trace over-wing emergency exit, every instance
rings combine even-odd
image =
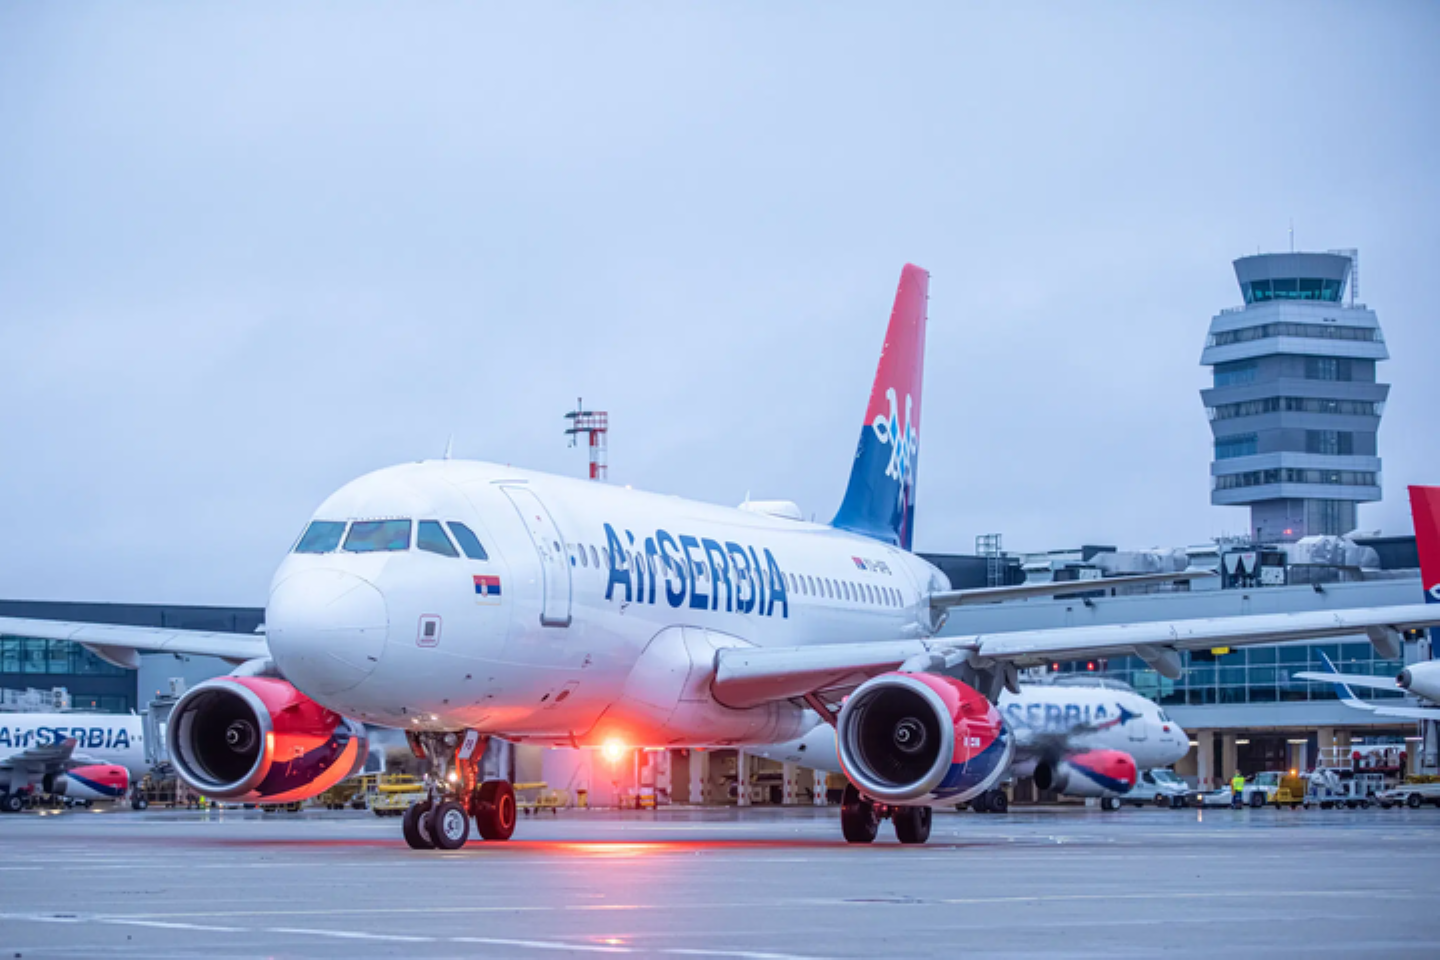
[[[723,507],[487,463],[447,460],[396,465],[353,480],[325,499],[272,580],[263,638],[0,619],[3,632],[77,640],[112,662],[135,664],[142,649],[212,654],[241,664],[233,675],[196,685],[175,705],[167,731],[169,754],[186,784],[216,799],[277,802],[316,795],[365,761],[364,723],[401,728],[429,769],[430,796],[407,811],[403,833],[412,847],[454,849],[468,841],[472,821],[484,839],[507,839],[516,827],[514,791],[508,782],[478,779],[486,738],[571,746],[622,742],[634,746],[766,745],[803,737],[821,723],[834,727],[840,765],[850,782],[840,816],[846,837],[867,842],[885,817],[903,838],[924,840],[931,805],[965,802],[994,788],[1016,756],[1018,731],[998,704],[1004,690],[1017,694],[1019,668],[1059,660],[1134,654],[1173,678],[1184,650],[1368,633],[1379,649],[1398,644],[1398,630],[1440,623],[1440,608],[1414,606],[946,637],[936,635],[951,605],[1035,595],[1034,585],[970,594],[954,591],[942,571],[912,553],[929,274],[910,264],[903,269],[842,505],[831,524],[805,522],[789,510]]]

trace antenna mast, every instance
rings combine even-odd
[[[564,416],[572,423],[564,432],[569,438],[569,446],[574,447],[580,434],[588,434],[589,458],[589,475],[591,480],[604,482],[608,477],[608,453],[607,449],[608,427],[608,413],[600,411],[588,411],[583,408],[583,400],[577,397],[577,405],[575,410]]]

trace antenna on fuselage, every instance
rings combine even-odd
[[[452,432],[448,437],[442,459],[447,461],[452,459],[453,443],[454,437]]]

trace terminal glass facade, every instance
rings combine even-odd
[[[69,691],[73,710],[127,713],[136,708],[135,684],[132,672],[105,662],[81,646],[69,641],[9,636],[0,636],[0,688],[17,689],[64,687]]]
[[[1129,683],[1137,692],[1164,705],[1201,705],[1323,701],[1338,699],[1333,684],[1293,679],[1296,672],[1328,670],[1321,655],[1329,658],[1340,672],[1394,678],[1404,666],[1403,658],[1391,660],[1377,657],[1372,645],[1367,642],[1344,643],[1303,643],[1243,648],[1219,656],[1196,651],[1182,654],[1185,670],[1178,681],[1165,678],[1134,656],[1060,666],[1060,672],[1084,672]],[[1363,691],[1364,699],[1400,699],[1404,695],[1399,691]]]

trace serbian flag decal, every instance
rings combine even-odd
[[[498,576],[484,575],[474,575],[473,580],[477,602],[488,603],[499,603],[501,596],[501,581]]]

